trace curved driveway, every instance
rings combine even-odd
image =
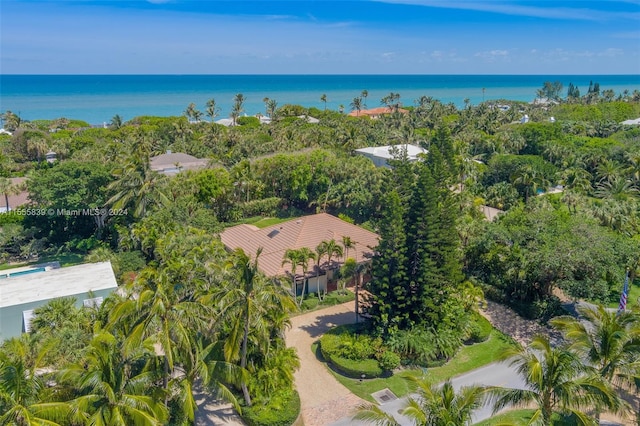
[[[300,359],[301,368],[295,373],[295,384],[300,396],[303,420],[305,426],[325,426],[342,418],[353,414],[357,406],[366,402],[353,394],[335,379],[327,369],[324,363],[320,362],[311,350],[311,345],[332,327],[355,322],[354,301],[300,315],[291,319],[292,325],[285,335],[287,346],[296,348]]]

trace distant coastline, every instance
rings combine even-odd
[[[142,115],[169,116],[182,114],[189,103],[193,102],[202,110],[207,100],[214,97],[220,108],[220,118],[228,117],[234,95],[241,92],[246,96],[245,113],[251,115],[265,112],[264,98],[276,99],[278,105],[293,104],[323,109],[325,105],[320,99],[323,94],[327,96],[326,108],[337,110],[342,105],[348,112],[351,101],[365,90],[369,93],[366,102],[370,107],[379,106],[381,98],[391,92],[399,93],[403,105],[412,105],[419,96],[429,96],[447,103],[452,102],[460,107],[467,98],[473,105],[488,100],[505,99],[528,102],[535,98],[537,89],[546,81],[560,81],[566,89],[570,82],[585,93],[591,81],[600,83],[601,90],[611,89],[616,92],[640,90],[640,74],[612,75],[466,75],[462,74],[444,75],[401,74],[397,75],[293,75],[271,74],[240,75],[10,75],[0,75],[0,111],[12,110],[26,120],[66,118],[80,119],[93,124],[108,122],[116,113],[126,120]]]

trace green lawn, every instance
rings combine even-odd
[[[528,425],[528,423],[535,410],[525,409],[521,409],[519,410],[512,410],[492,417],[492,418],[473,424],[476,426],[497,426],[501,425],[518,426],[523,426]],[[567,426],[572,423],[562,420],[561,416],[553,414],[552,418],[553,426]]]
[[[434,382],[441,382],[447,379],[472,370],[498,360],[501,353],[507,348],[517,345],[513,340],[498,331],[494,330],[487,341],[469,346],[464,346],[452,360],[443,366],[427,369],[427,376]],[[370,394],[383,389],[388,388],[398,397],[404,396],[412,391],[410,384],[404,377],[412,376],[421,377],[424,373],[423,369],[417,368],[415,369],[406,369],[395,373],[392,377],[360,380],[347,378],[330,370],[337,380],[355,394],[367,401],[375,402]],[[318,354],[316,342],[311,349]]]
[[[640,302],[640,285],[636,279],[634,282],[629,284],[629,293],[627,299],[627,309],[631,309],[635,310],[640,309],[638,305]],[[622,285],[621,283],[617,300],[609,303],[608,306],[610,308],[618,308],[619,304],[619,297],[622,291]]]
[[[262,229],[263,228],[273,225],[288,221],[295,219],[290,217],[289,218],[285,218],[269,217],[265,218],[260,216],[256,216],[244,219],[235,224],[250,224]]]

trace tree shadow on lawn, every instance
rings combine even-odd
[[[311,338],[315,338],[319,337],[335,326],[355,323],[355,313],[351,311],[347,312],[338,313],[322,315],[318,316],[312,324],[305,324],[298,327],[307,332]]]

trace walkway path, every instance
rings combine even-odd
[[[296,348],[300,359],[301,368],[295,373],[295,384],[300,395],[303,421],[305,426],[324,426],[344,417],[352,415],[357,406],[366,402],[350,392],[350,391],[336,380],[327,369],[324,363],[320,362],[311,350],[311,345],[327,331],[334,326],[355,322],[354,302],[347,303],[300,315],[291,319],[292,326],[286,333],[287,346]]]
[[[532,340],[534,336],[540,334],[548,336],[554,345],[560,342],[562,338],[559,332],[547,326],[543,326],[536,321],[526,319],[520,316],[507,306],[491,301],[487,301],[487,308],[481,312],[492,324],[496,328],[505,334],[511,337],[522,345],[527,346]]]

